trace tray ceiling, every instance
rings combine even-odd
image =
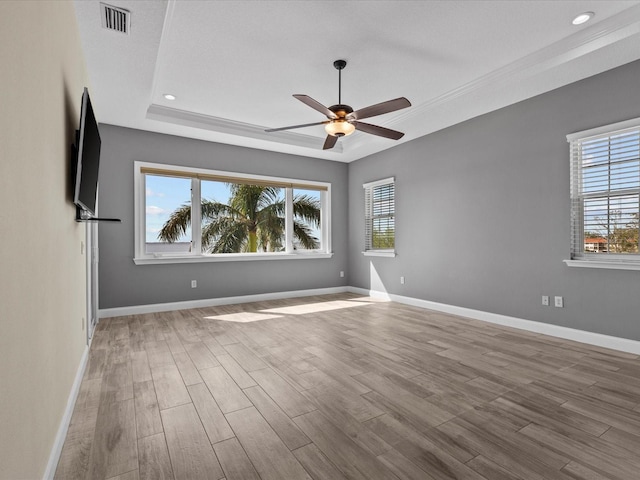
[[[102,28],[100,1],[78,0],[75,5],[89,76],[92,99],[99,122],[205,140],[346,162],[354,160],[640,58],[640,1],[206,1],[114,0],[107,3],[130,12],[129,34]],[[399,142],[358,132],[340,140],[334,150],[322,151],[325,134],[322,126],[265,134],[264,128],[322,121],[325,117],[293,98],[292,94],[307,94],[327,106],[338,103],[338,75],[332,64],[339,57],[349,62],[342,76],[342,101],[356,109],[401,96],[409,98],[413,107],[366,121],[407,133]],[[583,11],[595,11],[595,17],[585,25],[573,26],[570,20]],[[174,101],[163,98],[167,92],[176,96]]]

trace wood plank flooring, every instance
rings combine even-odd
[[[298,479],[332,480],[351,479],[585,480],[590,479],[633,480],[640,479],[640,360],[638,356],[350,294],[341,294],[102,319],[96,330],[85,374],[56,473],[55,479],[293,480]]]

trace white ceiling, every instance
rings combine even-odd
[[[101,27],[99,1],[76,0],[75,5],[90,81],[90,90],[97,118],[102,123],[293,154],[349,162],[465,120],[640,58],[640,1],[452,1],[263,1],[107,0],[108,4],[131,11],[130,35],[109,31]],[[413,103],[411,108],[366,120],[371,123],[402,131],[406,134],[399,142],[358,132],[340,140],[334,150],[322,151],[325,134],[322,126],[268,134],[263,129],[326,120],[321,114],[293,98],[291,94],[307,94],[326,106],[338,103],[338,74],[332,64],[338,58],[349,62],[342,75],[342,101],[357,109],[404,95]],[[577,13],[595,11],[595,18],[582,26],[570,24]],[[165,100],[164,93],[174,93],[176,101]]]

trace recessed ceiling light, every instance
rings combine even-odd
[[[177,98],[174,95],[170,94],[165,94],[163,95],[165,99],[170,100],[174,100]]]
[[[575,17],[572,22],[573,25],[579,25],[585,23],[591,19],[595,14],[594,12],[585,12]]]

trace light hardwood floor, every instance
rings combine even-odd
[[[342,294],[104,319],[96,330],[84,378],[56,474],[56,479],[214,479],[239,480],[442,479],[502,480],[599,479],[638,480],[640,476],[640,358],[632,355],[350,294]]]

